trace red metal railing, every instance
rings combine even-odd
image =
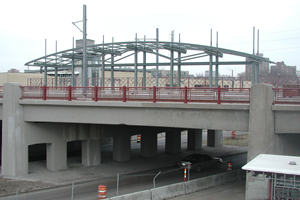
[[[198,102],[215,103],[219,104],[224,103],[249,103],[250,93],[250,89],[248,88],[207,88],[192,88],[184,87],[180,88],[174,87],[126,87],[127,86],[119,87],[44,87],[36,87],[27,86],[21,87],[22,91],[22,99],[38,99],[49,100],[53,99],[60,100],[67,100],[69,101],[76,100],[111,101],[121,101],[125,102],[130,101],[141,101],[162,102],[181,102],[185,103]]]
[[[273,104],[300,104],[300,88],[273,88],[274,96]]]

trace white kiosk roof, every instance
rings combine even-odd
[[[296,175],[300,175],[300,157],[292,156],[275,155],[269,154],[260,154],[241,168],[244,170],[250,171],[265,172],[276,173],[285,174]],[[297,163],[294,165],[288,164],[291,162]]]

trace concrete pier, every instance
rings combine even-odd
[[[142,156],[147,157],[152,157],[156,155],[157,151],[157,133],[153,132],[154,133],[147,132],[145,133],[143,133],[141,137],[141,152]]]
[[[166,153],[175,154],[181,152],[181,130],[179,129],[169,129],[168,131],[167,129],[166,136],[165,151]]]
[[[47,168],[51,171],[55,171],[68,168],[67,167],[67,145],[66,141],[62,140],[59,140],[53,143],[47,144],[46,152],[47,152],[46,158]]]
[[[202,129],[189,129],[188,132],[188,150],[198,150],[202,148]]]
[[[4,85],[3,109],[3,113],[2,146],[2,173],[6,176],[17,176],[24,175],[28,173],[28,147],[26,144],[25,136],[24,132],[26,124],[23,118],[23,108],[19,103],[19,99],[21,96],[21,88],[16,84],[10,83]]]
[[[113,139],[113,160],[121,162],[130,160],[130,141],[131,135],[125,131],[119,134],[114,134]]]
[[[218,147],[223,146],[223,132],[220,130],[207,130],[207,146],[214,147]]]

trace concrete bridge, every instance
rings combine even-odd
[[[70,88],[60,89],[60,92],[41,87],[35,88],[22,88],[15,84],[9,83],[4,86],[4,92],[0,114],[2,121],[2,174],[6,176],[16,176],[28,174],[28,147],[35,144],[46,144],[46,165],[49,170],[59,170],[67,168],[67,143],[74,141],[81,141],[82,164],[86,166],[101,165],[101,142],[106,137],[113,137],[113,160],[118,161],[125,161],[130,159],[130,135],[142,134],[141,149],[142,155],[147,157],[154,156],[157,150],[157,133],[166,132],[166,140],[165,149],[166,153],[179,153],[181,148],[181,131],[188,130],[188,148],[194,150],[202,147],[202,129],[208,129],[208,146],[215,146],[222,145],[222,130],[236,130],[249,132],[249,147],[248,160],[252,158],[259,153],[267,153],[291,155],[299,155],[300,151],[299,144],[300,134],[300,109],[298,97],[285,97],[268,85],[256,85],[251,88],[251,93],[243,91],[231,93],[224,89],[217,89],[193,91],[189,88],[177,88],[176,92],[167,93],[163,92],[157,93],[157,89],[139,92],[140,96],[125,88],[114,90],[119,95],[105,97],[103,88],[82,89]],[[168,94],[165,98],[163,94]]]

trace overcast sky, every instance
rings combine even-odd
[[[87,28],[88,38],[96,40],[96,43],[102,42],[102,36],[105,35],[105,41],[110,42],[113,36],[117,42],[134,40],[136,32],[139,37],[155,38],[155,29],[160,28],[160,40],[170,41],[170,32],[175,29],[175,41],[179,40],[177,35],[181,32],[181,42],[209,45],[210,27],[214,30],[213,42],[215,46],[215,31],[219,31],[219,47],[252,53],[252,26],[260,30],[260,52],[273,61],[283,61],[287,64],[295,66],[300,70],[300,1],[296,0],[201,0],[112,0],[84,0],[75,0],[71,1],[61,0],[2,0],[1,4],[0,21],[0,71],[4,72],[11,68],[24,69],[24,63],[31,60],[44,55],[44,39],[47,38],[48,44],[47,52],[51,53],[55,52],[55,40],[58,40],[58,51],[72,48],[72,36],[76,39],[82,38],[81,33],[70,23],[82,19],[82,5],[87,4]],[[244,69],[227,66],[221,70],[221,74],[230,74],[233,68],[235,74]],[[193,68],[192,73],[201,73],[200,69]]]

